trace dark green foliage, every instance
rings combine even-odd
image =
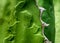
[[[41,3],[38,3],[38,5],[43,7],[47,10],[43,12],[43,17],[42,15],[43,22],[44,20],[47,24],[51,24],[47,27],[45,27],[45,34],[50,41],[52,41],[52,43],[56,42],[55,41],[55,18],[54,11],[54,7],[53,0],[39,0],[39,2],[42,1]]]

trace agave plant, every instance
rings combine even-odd
[[[39,18],[40,18],[39,14],[39,10],[36,6],[36,2],[33,0],[0,0],[0,43],[43,43],[43,39],[44,39],[41,33],[42,29],[41,31],[41,23]]]

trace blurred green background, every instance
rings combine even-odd
[[[60,43],[60,0],[54,0],[54,7],[55,11],[54,9],[55,13],[55,22],[56,34],[55,39],[55,43]]]

